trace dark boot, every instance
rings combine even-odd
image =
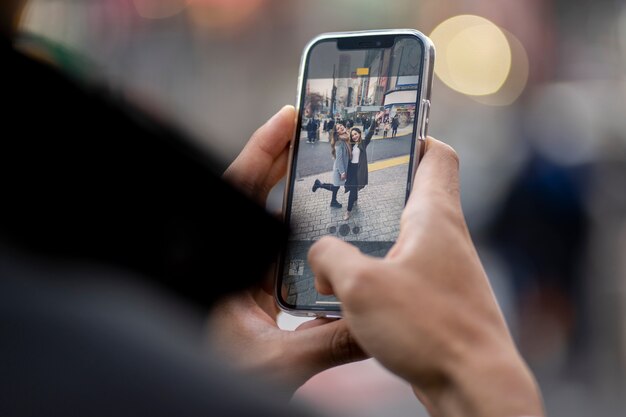
[[[312,188],[312,192],[316,192],[317,190],[322,184],[319,180],[320,179],[316,179]]]
[[[337,193],[339,189],[339,187],[337,186],[332,186],[332,197],[330,205],[330,207],[339,208],[343,207],[342,206],[337,200]]]

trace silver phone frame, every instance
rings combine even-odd
[[[417,167],[424,153],[428,127],[432,81],[434,70],[435,47],[432,41],[422,33],[413,29],[387,29],[385,30],[373,30],[342,32],[332,32],[320,34],[307,43],[302,54],[297,84],[296,111],[296,119],[300,120],[302,94],[306,62],[312,47],[320,41],[332,39],[355,37],[389,35],[406,35],[416,37],[424,47],[424,62],[420,76],[421,90],[416,102],[416,113],[414,129],[417,133],[415,151],[414,149],[412,172],[407,183],[407,192],[411,190]],[[275,298],[280,310],[295,316],[316,317],[328,317],[337,318],[342,317],[341,310],[337,311],[332,310],[326,311],[322,310],[294,309],[284,305],[281,301],[281,292],[282,283],[278,273],[282,270],[278,262],[284,261],[284,250],[278,258],[275,274]],[[292,179],[291,175],[294,155],[295,142],[300,135],[297,127],[290,142],[287,172],[282,209],[282,220],[286,221],[286,211],[288,204],[288,197]]]

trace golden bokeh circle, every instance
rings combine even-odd
[[[473,96],[482,96],[496,93],[505,83],[511,69],[511,48],[506,36],[498,26],[483,17],[472,15],[460,15],[449,18],[437,26],[432,32],[430,36],[434,43],[437,50],[437,58],[435,62],[435,73],[447,86],[461,93]]]

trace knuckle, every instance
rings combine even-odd
[[[351,269],[351,277],[353,280],[361,282],[370,279],[371,275],[370,272],[370,268],[364,262],[360,262],[353,265]]]
[[[375,297],[378,290],[378,279],[379,275],[368,261],[367,263],[354,264],[344,280],[343,287],[343,291],[345,302],[349,304],[352,308],[358,309],[359,306],[366,305],[371,302],[372,297]]]
[[[247,196],[250,197],[254,196],[257,186],[256,179],[248,175],[242,175],[242,171],[241,173],[239,167],[236,162],[231,165],[223,175],[223,179],[242,193]]]
[[[256,190],[256,186],[255,182],[251,179],[247,178],[240,178],[238,181],[237,185],[240,190],[248,196],[253,196]]]
[[[364,355],[350,332],[344,325],[336,328],[330,340],[331,362],[333,366],[341,365],[352,361]]]

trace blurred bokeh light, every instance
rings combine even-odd
[[[429,133],[451,144],[460,155],[462,200],[469,227],[512,332],[543,389],[548,415],[574,417],[623,415],[626,404],[626,198],[626,3],[612,0],[489,1],[433,0],[360,1],[350,0],[33,0],[25,15],[24,30],[36,36],[22,39],[23,46],[75,75],[105,82],[112,90],[182,127],[202,146],[216,154],[225,165],[234,159],[254,130],[285,103],[294,104],[300,55],[306,42],[321,32],[409,27],[432,35],[437,49]],[[311,380],[297,395],[338,416],[387,416],[426,415],[406,385],[371,362],[334,369]],[[280,207],[281,187],[273,191],[270,207]],[[284,316],[280,323],[293,328],[299,319]]]
[[[264,4],[266,0],[189,0],[190,13],[189,14],[190,21],[197,30],[212,31],[218,30],[225,31],[229,31],[241,29],[252,20],[256,17],[259,10]]]
[[[435,74],[447,85],[455,90],[465,94],[478,96],[494,94],[502,87],[508,77],[511,66],[511,49],[505,35],[495,24],[484,18],[472,15],[461,15],[447,19],[436,27],[430,35],[437,49],[437,58],[435,62]]]
[[[512,104],[517,98],[521,96],[527,84],[529,73],[529,65],[527,53],[523,45],[518,38],[510,32],[500,28],[506,37],[511,53],[511,63],[508,75],[501,87],[493,94],[477,96],[472,96],[473,99],[480,103],[492,105],[506,106]]]

